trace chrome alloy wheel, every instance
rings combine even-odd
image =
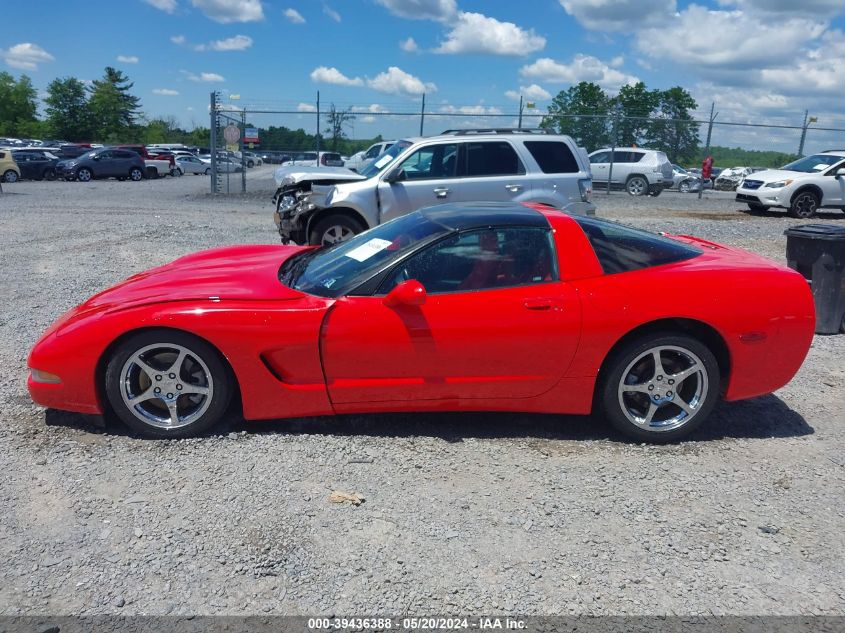
[[[326,229],[323,234],[321,241],[322,245],[326,246],[345,241],[352,238],[356,233],[348,227],[340,225],[333,225]]]
[[[648,186],[647,181],[641,177],[637,176],[629,179],[626,186],[626,189],[629,194],[633,196],[640,196],[646,193]]]
[[[211,403],[214,386],[211,372],[203,360],[189,349],[180,345],[169,343],[147,345],[135,352],[124,364],[120,373],[120,391],[124,404],[133,415],[146,424],[163,429],[177,429],[192,423],[203,415]]]
[[[702,360],[689,350],[678,346],[663,345],[646,350],[631,362],[624,370],[618,388],[618,398],[621,409],[628,420],[644,430],[660,432],[670,431],[686,425],[697,415],[707,398],[709,387],[708,375]]]

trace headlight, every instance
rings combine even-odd
[[[794,180],[789,179],[768,183],[763,187],[768,188],[776,189],[785,187],[791,184]]]
[[[279,211],[283,212],[291,209],[296,204],[296,200],[294,196],[290,195],[284,195],[281,199],[279,207]]]

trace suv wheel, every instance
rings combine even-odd
[[[795,195],[788,210],[788,216],[805,219],[814,217],[820,203],[818,196],[814,193],[810,191],[803,191]]]
[[[77,173],[77,179],[81,182],[88,182],[92,179],[93,175],[90,169],[86,168],[80,168]]]
[[[650,187],[648,191],[648,195],[652,197],[656,197],[660,195],[663,191],[662,187],[658,186],[653,186],[655,187]]]
[[[626,191],[633,196],[641,196],[647,193],[648,189],[648,183],[644,177],[640,176],[631,176],[626,183]]]
[[[338,242],[346,241],[359,233],[363,232],[364,228],[356,221],[344,215],[332,215],[323,219],[316,224],[310,235],[309,244],[323,246],[329,246]]]

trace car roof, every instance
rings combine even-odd
[[[546,217],[539,211],[517,203],[499,202],[471,202],[439,205],[422,209],[420,213],[429,220],[452,230],[464,230],[489,226],[525,226],[543,228],[549,228],[549,223]]]

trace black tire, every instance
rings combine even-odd
[[[16,171],[10,169],[6,171],[3,175],[3,181],[9,183],[15,183],[20,179]]]
[[[648,190],[648,195],[652,197],[656,197],[658,196],[662,193],[663,189],[662,187],[653,187]]]
[[[254,161],[251,160],[247,162],[247,167],[252,168],[256,165],[255,164]]]
[[[92,180],[94,176],[93,177],[93,172],[89,169],[84,167],[77,170],[76,175],[76,180],[80,182],[88,182]]]
[[[609,356],[603,366],[598,394],[600,411],[617,430],[630,437],[653,443],[671,442],[687,436],[706,420],[719,398],[721,377],[717,361],[712,351],[697,339],[678,333],[665,332],[645,335],[624,345]],[[679,379],[673,377],[686,370],[693,370],[690,374]],[[654,363],[655,349],[661,360],[660,368]],[[684,403],[688,409],[681,408],[679,402]]]
[[[137,182],[143,179],[144,175],[140,168],[135,167],[135,168],[130,169],[129,175],[129,179],[135,182]]]
[[[187,333],[170,330],[149,330],[127,337],[113,352],[106,367],[104,388],[110,405],[119,418],[133,431],[146,438],[180,438],[196,436],[207,431],[219,423],[227,409],[233,393],[233,377],[217,350],[204,341]],[[137,404],[131,405],[128,400],[141,395]],[[193,391],[204,389],[206,394]],[[179,367],[172,371],[177,362]]]
[[[50,181],[55,180],[57,176],[56,172],[54,168],[48,168],[44,170],[42,175],[43,179]]]
[[[309,238],[309,244],[313,245],[328,246],[341,241],[345,241],[365,230],[361,224],[348,216],[336,214],[324,218],[317,223],[311,231]]]
[[[815,217],[817,211],[820,204],[819,196],[811,191],[800,191],[793,196],[789,210],[788,208],[787,214],[792,217],[804,219]]]
[[[684,193],[689,193],[690,191],[690,185],[689,181],[683,181],[679,184],[678,188],[679,192]]]
[[[647,180],[642,176],[632,176],[627,179],[625,186],[627,192],[633,196],[641,196],[647,194],[649,189]]]

